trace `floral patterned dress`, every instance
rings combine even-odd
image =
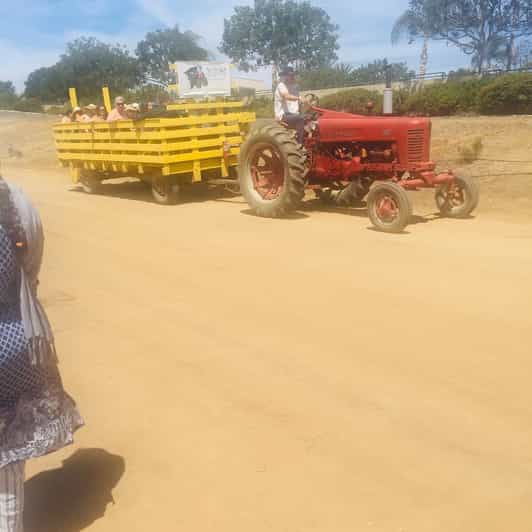
[[[56,363],[45,366],[31,364],[27,351],[28,347],[24,332],[19,301],[20,273],[13,245],[4,228],[0,226],[0,468],[12,463],[23,461],[50,453],[73,442],[73,433],[84,424],[73,401],[64,391]]]

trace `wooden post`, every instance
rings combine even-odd
[[[79,106],[78,103],[77,92],[75,88],[69,88],[69,93],[70,101],[72,109],[73,109]]]
[[[102,90],[104,105],[106,109],[107,113],[110,113],[112,109],[112,105],[111,100],[109,88],[106,86],[102,88]]]

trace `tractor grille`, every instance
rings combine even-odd
[[[424,146],[425,138],[423,129],[413,129],[408,131],[408,156],[409,162],[422,162],[424,154]]]

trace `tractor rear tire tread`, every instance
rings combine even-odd
[[[276,124],[269,124],[251,133],[241,149],[239,174],[240,178],[240,188],[244,197],[256,215],[263,217],[278,218],[297,209],[300,205],[305,193],[306,161],[307,157],[305,152],[283,126]],[[279,151],[287,167],[285,173],[284,190],[279,197],[271,201],[262,201],[257,199],[254,193],[248,173],[247,156],[250,149],[256,142],[271,142]]]

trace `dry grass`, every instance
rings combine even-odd
[[[532,219],[532,116],[508,116],[506,117],[454,117],[433,119],[432,158],[437,162],[440,169],[453,168],[457,173],[478,177],[481,187],[481,204],[480,211],[496,213],[507,218],[514,217]],[[478,137],[482,139],[482,153],[472,161],[465,161],[463,155],[464,147],[471,148]]]
[[[459,153],[459,158],[458,162],[461,163],[470,164],[478,160],[483,148],[483,144],[482,137],[477,137],[469,144],[465,144],[459,147],[458,151]]]

